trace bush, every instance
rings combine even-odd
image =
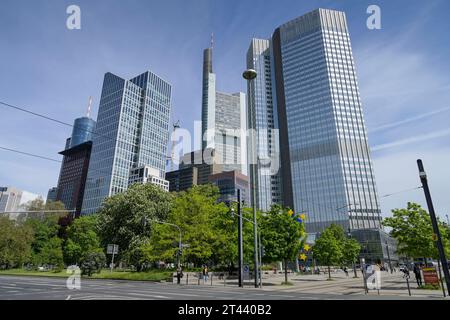
[[[81,263],[80,270],[81,268],[82,275],[86,275],[90,277],[93,273],[99,273],[103,267],[106,262],[106,258],[104,253],[102,252],[92,252],[88,253],[82,258]]]

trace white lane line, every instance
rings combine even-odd
[[[70,300],[71,299],[71,295],[67,295],[69,296],[64,300]]]

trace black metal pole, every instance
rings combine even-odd
[[[241,190],[237,189],[237,198],[238,202],[237,206],[238,214],[238,260],[238,267],[239,287],[243,287],[243,245],[242,230],[243,224],[242,220],[241,207],[241,200],[240,191]]]
[[[390,271],[391,275],[393,272],[391,261],[390,255],[389,248],[387,240],[385,241],[388,258],[388,260]]]
[[[447,287],[447,290],[450,296],[450,276],[449,269],[442,242],[442,241],[434,209],[430,192],[427,179],[427,176],[421,159],[418,159],[417,162],[419,171],[419,175],[421,180],[425,195],[433,228],[434,232],[437,237],[436,243],[440,258],[444,274]]]

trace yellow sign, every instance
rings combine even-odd
[[[288,212],[288,214],[292,216],[294,213],[292,209],[291,208]]]
[[[300,215],[300,218],[303,220],[305,220],[306,216],[304,213]]]
[[[307,244],[304,245],[304,250],[307,251],[311,250],[310,249],[310,246]]]
[[[307,257],[305,254],[301,254],[299,257],[299,259],[305,261]]]

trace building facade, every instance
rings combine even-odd
[[[13,187],[0,187],[0,213],[5,212],[15,212],[19,210],[22,202],[22,199],[23,191],[15,188]]]
[[[256,173],[254,177],[250,166],[248,170],[251,183],[256,188],[256,207],[261,210],[266,211],[270,210],[271,204],[282,204],[282,199],[279,145],[278,124],[273,83],[273,67],[270,40],[258,39],[252,39],[250,46],[247,52],[247,69],[254,69],[257,73],[257,77],[248,83],[247,93],[248,99],[247,108],[248,128],[255,131],[254,137],[255,141],[254,143],[251,138],[248,146],[249,150],[249,154],[248,159],[251,159],[251,153],[254,145],[255,155]]]
[[[92,141],[86,141],[60,152],[63,157],[58,183],[56,190],[56,201],[61,201],[67,210],[75,210],[75,217],[79,216],[82,208],[82,204],[84,196],[89,165],[90,161],[92,146]]]
[[[50,188],[47,194],[46,202],[49,203],[47,202],[52,201],[54,202],[58,200],[56,200],[57,198],[57,187],[54,187]]]
[[[215,185],[219,188],[220,195],[218,201],[228,204],[232,203],[237,201],[237,191],[239,188],[240,192],[241,201],[244,206],[249,206],[250,202],[249,189],[249,184],[248,177],[236,170],[214,174],[209,176],[209,182]]]
[[[76,119],[75,119],[72,133],[69,144],[70,144],[70,148],[74,147],[80,144],[88,141],[92,141],[96,123],[92,118],[86,117],[81,117]]]
[[[169,191],[169,182],[165,179],[159,177],[159,170],[153,168],[145,165],[136,168],[132,168],[130,171],[129,181],[129,185],[136,183],[144,184],[148,183],[153,184],[159,187],[165,191]]]
[[[101,207],[103,200],[107,197],[127,190],[129,183],[130,169],[146,165],[159,171],[158,177],[164,179],[167,148],[169,137],[169,123],[171,103],[171,85],[154,73],[148,71],[130,80],[126,80],[111,73],[105,74],[95,133],[93,140],[93,147],[87,180],[86,192],[84,196],[82,214],[94,213]]]
[[[318,9],[282,25],[275,30],[272,38],[276,100],[279,121],[284,204],[299,212],[305,212],[308,217],[306,228],[309,233],[320,232],[332,223],[339,224],[346,229],[381,229],[381,215],[365,125],[345,13],[332,10]]]
[[[247,139],[245,134],[247,126],[245,94],[240,92],[232,94],[220,92],[216,91],[216,76],[213,72],[212,65],[212,48],[204,49],[203,78],[202,107],[202,149],[210,148],[215,149],[225,172],[226,171],[238,170],[247,175]]]

